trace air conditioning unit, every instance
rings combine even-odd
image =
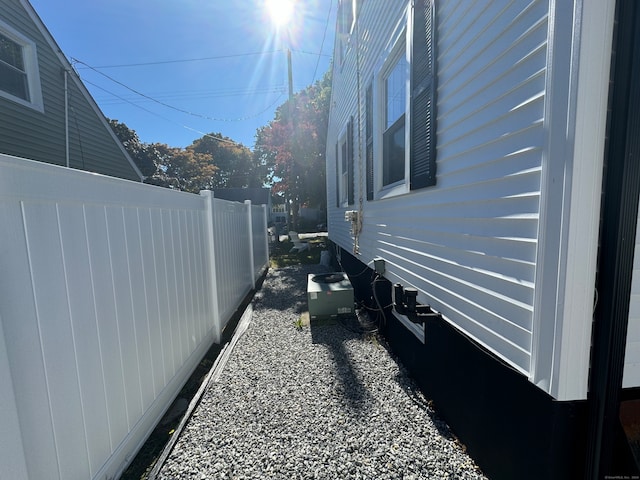
[[[335,273],[317,274],[309,274],[307,290],[308,304],[310,319],[325,319],[335,317],[339,315],[354,313],[354,291],[348,276],[342,272],[333,272]]]

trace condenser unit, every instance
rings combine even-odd
[[[339,315],[354,313],[354,291],[348,276],[342,272],[333,272],[335,273],[317,274],[308,274],[308,281],[307,291],[309,314],[311,319],[318,319],[336,317]]]

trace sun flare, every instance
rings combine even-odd
[[[265,0],[265,6],[272,20],[277,27],[281,27],[287,25],[293,14],[294,10],[295,0]]]

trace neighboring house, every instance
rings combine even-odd
[[[243,203],[247,200],[251,201],[252,205],[266,205],[267,207],[268,222],[272,222],[271,215],[271,205],[272,205],[270,188],[219,188],[213,190],[214,196],[216,198],[230,201],[234,201]]]
[[[595,478],[635,469],[622,428],[640,421],[640,258],[633,259],[640,188],[638,145],[640,137],[640,4],[631,0],[506,1],[472,2],[465,0],[340,0],[339,5],[327,147],[328,231],[341,265],[351,276],[358,296],[386,312],[383,329],[391,345],[441,414],[490,478]],[[417,289],[417,301],[442,314],[417,323],[389,306],[394,300],[393,283]]]
[[[104,116],[52,37],[32,7],[27,0],[0,0],[0,126],[0,153],[137,181],[142,181],[142,175],[108,124]]]
[[[286,225],[288,222],[288,211],[287,204],[283,199],[280,203],[273,203],[271,209],[271,216],[270,221],[278,225]]]

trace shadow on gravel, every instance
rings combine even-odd
[[[333,358],[333,368],[339,381],[335,393],[343,399],[346,407],[357,418],[368,414],[368,407],[371,403],[371,397],[368,390],[362,383],[360,378],[355,369],[349,353],[345,347],[346,342],[355,339],[363,341],[362,335],[356,328],[352,329],[345,326],[358,324],[358,319],[354,316],[331,321],[310,321],[310,327],[313,344],[325,345],[331,353]]]

